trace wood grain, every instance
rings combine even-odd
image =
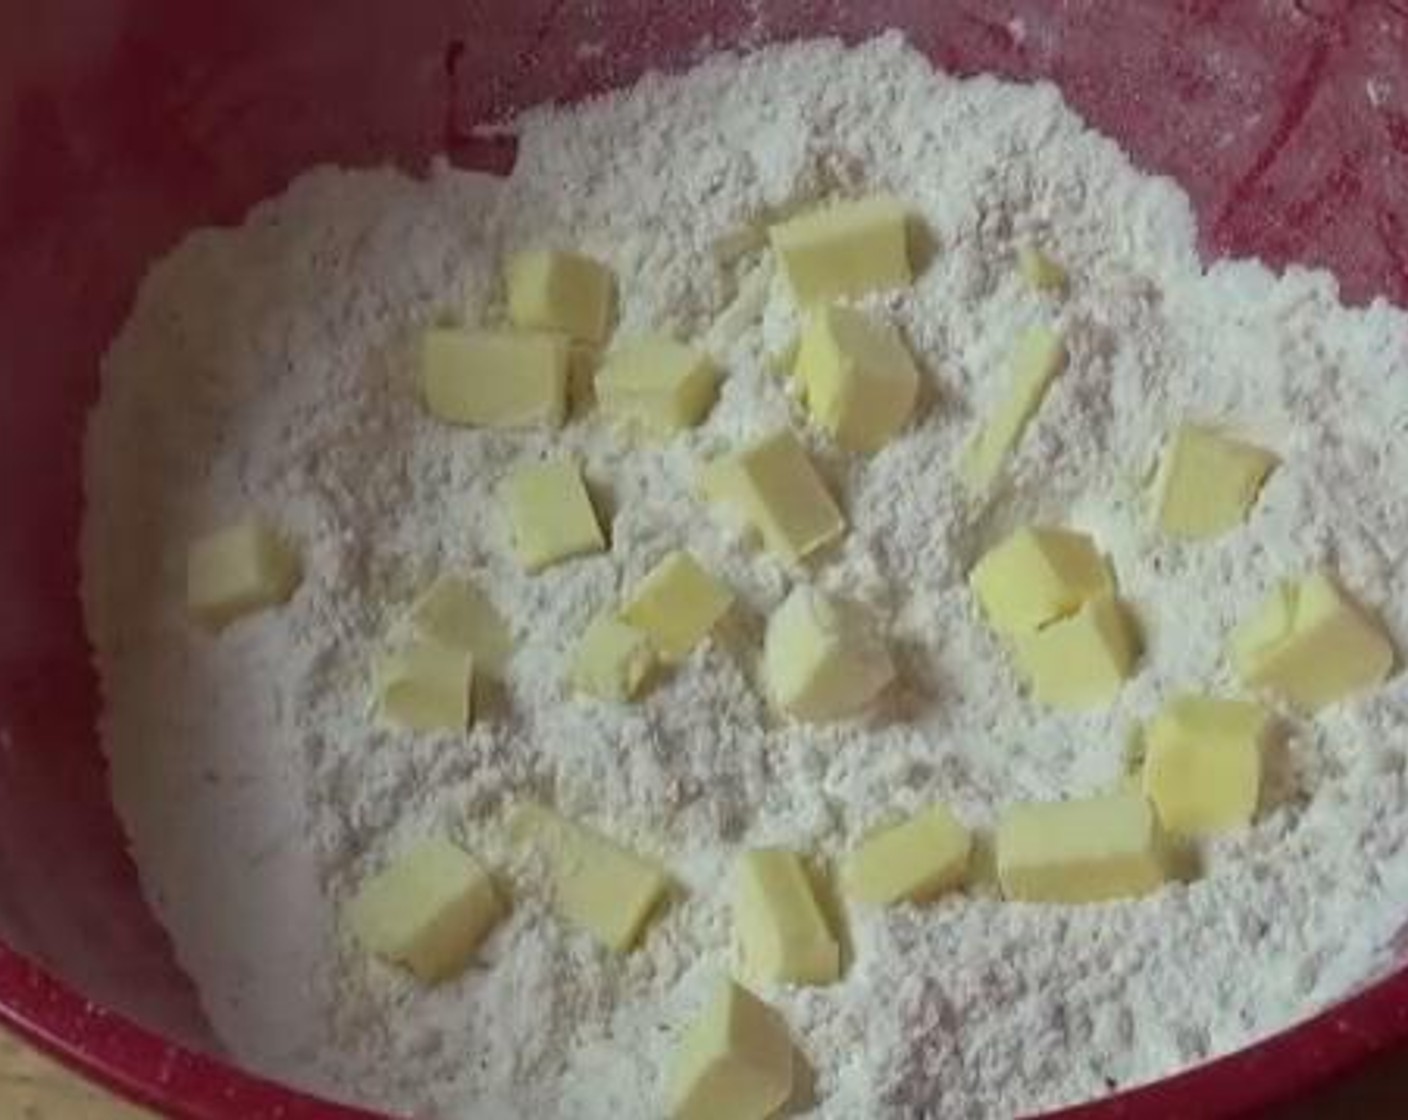
[[[120,1102],[8,1035],[0,1033],[0,1116],[8,1120],[156,1120],[153,1114]]]

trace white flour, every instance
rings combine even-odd
[[[1126,730],[1173,688],[1232,689],[1219,653],[1227,631],[1277,579],[1326,561],[1407,637],[1408,317],[1389,306],[1344,310],[1329,276],[1228,262],[1200,271],[1188,202],[1172,182],[1143,176],[1064,107],[1055,89],[937,76],[895,36],[850,51],[822,42],[721,59],[583,107],[528,115],[518,168],[507,184],[443,169],[423,183],[385,172],[313,171],[235,230],[198,232],[155,268],[110,356],[90,435],[84,590],[108,703],[103,733],[144,884],[233,1053],[257,1068],[339,1096],[436,1116],[630,1118],[658,1114],[663,1065],[679,1030],[729,964],[725,872],[740,846],[774,842],[835,854],[881,818],[940,799],[981,827],[1009,800],[1090,793],[1117,779]],[[1000,1116],[1102,1094],[1242,1045],[1338,997],[1385,965],[1408,897],[1408,688],[1400,678],[1373,697],[1294,725],[1268,807],[1250,832],[1210,847],[1201,879],[1147,901],[1073,909],[1002,905],[987,887],[923,908],[852,914],[855,965],[834,987],[772,991],[815,1070],[819,1116]],[[882,300],[931,374],[918,422],[873,458],[846,459],[813,441],[850,514],[850,535],[814,578],[872,607],[897,650],[904,685],[865,723],[813,730],[775,725],[749,682],[746,662],[716,643],[633,709],[572,701],[563,688],[566,651],[589,617],[674,546],[689,546],[761,615],[787,593],[789,574],[704,513],[690,486],[697,459],[796,414],[769,362],[793,332],[793,306],[765,253],[719,264],[715,240],[803,200],[885,187],[923,211],[941,248],[913,289]],[[570,244],[610,262],[620,279],[623,332],[668,325],[710,345],[729,377],[704,426],[663,445],[633,447],[590,418],[557,433],[472,433],[435,424],[418,405],[412,356],[417,329],[442,316],[491,317],[501,251],[530,243]],[[446,829],[513,878],[499,812],[508,798],[536,794],[667,861],[690,888],[629,958],[609,957],[554,919],[529,889],[464,979],[426,992],[347,945],[334,916],[357,883],[413,835]],[[1037,516],[1094,531],[1147,629],[1146,667],[1107,713],[1063,716],[1025,700],[962,583],[974,555],[1014,523]],[[419,737],[378,730],[368,717],[368,663],[410,596],[444,566],[472,573],[511,620],[519,643],[504,694],[467,737]],[[1285,457],[1246,527],[1208,545],[1171,545],[1150,531],[1142,482],[1168,428],[1186,417],[1232,421]],[[182,616],[185,544],[251,506],[273,517],[303,545],[308,577],[292,603],[210,640]],[[578,452],[612,508],[613,552],[526,576],[512,558],[492,490],[508,464],[557,448]],[[1003,354],[1021,325],[1053,318],[1066,328],[1072,353],[987,517],[963,509],[951,465],[976,416],[1001,389]],[[1033,296],[1014,274],[1014,247],[1035,235],[1075,278],[1064,303]]]

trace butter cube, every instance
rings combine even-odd
[[[422,341],[421,362],[422,387],[426,406],[433,416],[453,424],[505,428],[539,425],[560,426],[565,416],[570,350],[566,337],[500,330],[470,330],[435,328],[427,331]]]
[[[906,286],[913,280],[908,245],[908,215],[902,202],[887,196],[875,196],[860,200],[840,202],[769,227],[769,238],[799,302],[807,304],[839,296],[857,296],[872,291]]]
[[[637,696],[656,664],[655,650],[646,634],[618,618],[614,613],[608,612],[595,617],[584,633],[575,652],[571,680],[575,690],[609,701],[625,702]]]
[[[299,557],[269,526],[251,517],[203,537],[189,546],[187,562],[187,609],[195,619],[210,630],[218,631],[238,617],[287,602],[303,579]]]
[[[1393,670],[1396,658],[1394,648],[1380,621],[1339,587],[1326,573],[1318,572],[1297,582],[1286,582],[1276,589],[1259,610],[1233,631],[1230,642],[1233,665],[1245,685],[1270,688],[1301,709],[1312,712],[1381,683]]]
[[[835,981],[840,975],[840,948],[826,921],[803,861],[796,853],[778,849],[760,849],[745,853],[738,861],[734,885],[733,914],[743,976],[754,981],[806,984],[823,984]]]
[[[732,606],[734,597],[730,589],[701,567],[688,552],[677,550],[669,554],[638,583],[621,611],[622,619],[646,634],[664,659],[677,662],[686,657]]]
[[[520,466],[509,475],[500,488],[512,528],[516,552],[527,570],[535,572],[557,562],[580,555],[605,551],[606,543],[578,465],[574,460],[561,460]]]
[[[1084,710],[1112,701],[1123,682],[1131,675],[1140,651],[1135,625],[1122,602],[1109,593],[1103,593],[1085,603],[1076,614],[1054,622],[1037,631],[1013,636],[1013,650],[1036,699],[1061,709]]]
[[[1114,590],[1109,567],[1088,535],[1056,528],[1029,526],[1020,528],[982,557],[971,573],[970,583],[992,626],[1001,633],[1012,634],[1033,631],[1069,615],[1092,598]]]
[[[490,876],[472,856],[446,840],[432,839],[420,843],[363,885],[348,909],[349,925],[356,936],[370,952],[407,968],[424,983],[437,983],[461,972],[492,927],[501,919],[503,909]]]
[[[1255,501],[1266,478],[1278,461],[1271,453],[1208,428],[1185,424],[1169,440],[1161,470],[1157,516],[1159,527],[1174,538],[1199,539],[1217,536],[1241,523]]]
[[[964,451],[960,464],[960,476],[971,491],[978,494],[986,492],[995,480],[1005,459],[1015,448],[1026,426],[1042,401],[1052,381],[1062,370],[1066,362],[1066,348],[1060,335],[1048,327],[1034,327],[1024,332],[1018,339],[1011,358],[1011,388],[989,417],[978,429]]]
[[[668,1090],[668,1114],[671,1120],[765,1120],[776,1113],[791,1097],[793,1082],[793,1044],[784,1021],[776,1011],[735,982],[726,981],[698,1020],[686,1032],[675,1055]]]
[[[609,353],[595,380],[595,394],[602,413],[654,433],[668,433],[697,425],[711,409],[717,393],[718,371],[707,353],[663,335],[649,335],[628,342]]]
[[[1000,818],[996,839],[998,875],[1005,897],[1019,901],[1065,903],[1095,902],[1152,893],[1171,878],[1166,841],[1153,808],[1141,793],[1122,792],[1062,802],[1017,804],[1008,808]]]
[[[897,331],[853,308],[829,305],[811,311],[802,330],[795,371],[805,391],[808,408],[817,423],[848,451],[876,452],[904,426],[914,409],[920,374]]]
[[[636,855],[593,830],[574,823],[541,806],[529,803],[516,808],[509,828],[519,840],[535,845],[546,857],[551,867],[555,908],[564,919],[584,930],[606,947],[617,952],[627,952],[637,944],[645,926],[669,890],[670,879],[666,871],[655,862]]]
[[[962,885],[966,876],[972,841],[970,834],[946,806],[937,805],[899,824],[877,831],[863,841],[842,864],[841,879],[845,893],[861,902],[884,905],[902,901],[923,902]]]
[[[467,579],[442,573],[412,607],[410,618],[415,631],[428,641],[450,649],[461,650],[472,654],[475,669],[494,677],[502,676],[512,649],[512,643],[507,624],[489,599]]]
[[[701,476],[701,485],[706,497],[732,505],[760,534],[767,547],[790,561],[798,561],[840,538],[845,529],[845,520],[803,447],[789,430],[783,429],[749,446],[707,464]]]
[[[1041,292],[1061,292],[1067,287],[1068,279],[1065,270],[1054,260],[1040,249],[1030,244],[1020,248],[1018,254],[1018,268],[1023,278],[1032,289]]]
[[[505,273],[509,319],[516,327],[561,332],[574,340],[600,344],[607,336],[613,301],[613,279],[610,270],[591,258],[576,253],[548,250],[530,250],[514,254],[507,262]]]
[[[473,657],[471,653],[422,639],[384,658],[376,668],[379,714],[388,722],[419,732],[466,730],[472,721]]]
[[[797,585],[770,617],[765,632],[763,674],[769,694],[776,708],[806,722],[823,722],[844,718],[862,711],[895,678],[894,666],[888,651],[861,613],[849,604],[833,602],[811,586]]]
[[[1251,823],[1259,800],[1263,746],[1272,724],[1268,711],[1254,702],[1181,695],[1168,703],[1146,729],[1142,788],[1157,809],[1162,825],[1171,832],[1192,836],[1222,832]]]

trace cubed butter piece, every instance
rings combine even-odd
[[[734,884],[733,915],[743,977],[759,982],[778,982],[815,985],[834,982],[840,975],[840,948],[831,931],[801,857],[794,852],[777,849],[760,849],[747,852],[738,859]]]
[[[1299,581],[1283,583],[1252,616],[1233,631],[1230,639],[1232,663],[1245,685],[1269,688],[1300,708],[1310,713],[1381,683],[1392,672],[1396,658],[1394,648],[1380,621],[1366,608],[1355,601],[1327,574],[1319,571]]]
[[[1152,806],[1141,793],[1123,792],[1060,802],[1017,804],[1006,809],[1000,818],[996,838],[998,875],[1005,897],[1019,901],[1065,903],[1093,902],[1142,895],[1156,890],[1171,878],[1167,844]]]
[[[883,905],[903,901],[922,902],[961,886],[966,877],[972,842],[970,834],[946,806],[936,805],[903,822],[877,831],[862,841],[842,864],[841,879],[844,892],[859,901]]]
[[[1159,527],[1169,535],[1190,540],[1217,536],[1241,523],[1256,500],[1266,478],[1278,460],[1269,452],[1211,429],[1185,423],[1169,439],[1160,473],[1157,518]]]
[[[1140,649],[1136,626],[1125,605],[1110,593],[1101,593],[1081,606],[1077,613],[1049,624],[1036,632],[1012,635],[1013,650],[1036,699],[1061,709],[1084,710],[1113,701],[1123,682],[1132,674]]]
[[[769,618],[765,634],[763,674],[769,696],[778,709],[798,719],[811,722],[826,722],[860,713],[895,678],[894,666],[887,648],[858,609],[849,604],[834,602],[813,587],[798,584]]]
[[[1018,250],[1018,268],[1023,278],[1030,287],[1036,291],[1055,292],[1063,291],[1067,286],[1068,278],[1064,268],[1042,250],[1032,245],[1025,245]]]
[[[763,1120],[775,1114],[791,1097],[793,1082],[793,1044],[781,1015],[736,982],[726,981],[702,1014],[686,1031],[674,1056],[668,1091],[668,1114],[671,1120]]]
[[[913,410],[919,385],[919,373],[897,330],[855,309],[842,306],[825,306],[810,312],[801,334],[795,372],[804,388],[807,405],[818,425],[833,436],[844,449],[861,452],[876,452],[906,424]]]
[[[188,550],[187,571],[187,608],[193,617],[209,629],[217,631],[241,616],[287,602],[302,580],[300,559],[275,531],[257,519],[248,518],[195,541]]]
[[[717,392],[718,370],[709,356],[700,350],[663,335],[649,335],[626,342],[609,353],[595,379],[595,393],[599,408],[606,415],[654,433],[669,433],[699,424],[713,405]]]
[[[969,580],[992,627],[1004,634],[1028,633],[1073,613],[1093,597],[1114,591],[1109,567],[1088,535],[1058,528],[1027,526],[1018,529],[978,560]]]
[[[513,647],[508,626],[487,596],[465,578],[442,573],[412,606],[410,618],[412,626],[425,639],[445,647],[466,651],[473,655],[475,670],[494,677],[501,677]]]
[[[960,464],[960,476],[971,491],[978,494],[985,493],[995,480],[1006,458],[1015,448],[1026,426],[1042,401],[1052,381],[1062,370],[1066,362],[1066,348],[1061,336],[1050,328],[1038,326],[1027,330],[1018,339],[1011,358],[1011,387],[986,420],[981,424],[964,450]]]
[[[1144,731],[1143,791],[1156,807],[1162,825],[1171,832],[1189,836],[1212,834],[1249,825],[1255,814],[1260,793],[1263,747],[1272,726],[1269,712],[1254,702],[1198,696],[1181,696],[1170,700]]]
[[[636,586],[621,611],[622,619],[646,634],[664,660],[681,661],[704,639],[732,605],[734,597],[728,587],[708,572],[687,551],[677,550],[664,557]]]
[[[473,718],[472,700],[474,663],[472,653],[428,640],[419,640],[382,659],[376,671],[379,714],[385,721],[418,732],[447,731],[454,732],[467,730]]]
[[[570,459],[519,466],[502,483],[501,492],[511,524],[516,552],[526,569],[533,572],[571,557],[605,551],[606,543],[578,464]]]
[[[502,916],[503,908],[488,872],[470,855],[446,840],[432,838],[417,845],[365,883],[349,908],[349,923],[354,934],[370,952],[405,967],[424,983],[436,983],[461,973],[486,935]]]
[[[422,387],[427,408],[437,418],[453,424],[502,428],[561,424],[565,414],[570,348],[564,336],[499,330],[469,330],[433,327],[422,339]]]
[[[769,238],[799,303],[808,304],[839,296],[857,296],[873,291],[906,286],[913,280],[908,241],[908,212],[900,201],[890,196],[874,196],[859,200],[839,202],[769,227]]]
[[[514,325],[524,328],[561,332],[575,340],[600,344],[608,335],[613,297],[613,278],[609,269],[591,258],[576,253],[541,249],[518,252],[508,260],[505,273],[509,319]]]
[[[573,687],[578,691],[604,700],[626,702],[637,696],[656,664],[656,653],[646,633],[622,620],[612,611],[597,616],[589,625],[580,640],[574,654],[571,678]]]

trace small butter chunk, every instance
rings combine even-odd
[[[864,199],[837,203],[769,227],[769,238],[799,302],[807,304],[839,296],[857,296],[872,291],[906,286],[913,280],[908,245],[908,214],[903,204],[890,196],[876,196]]]
[[[1270,715],[1262,706],[1253,702],[1185,695],[1171,700],[1144,730],[1143,790],[1157,809],[1162,825],[1171,832],[1191,836],[1218,833],[1250,824],[1255,814],[1260,793],[1263,747],[1271,727]]]
[[[600,344],[608,334],[613,298],[613,279],[610,270],[591,258],[576,253],[548,250],[528,250],[513,255],[506,264],[505,275],[509,319],[517,327],[562,332],[574,340]]]
[[[971,491],[981,494],[990,488],[1008,455],[1014,450],[1026,426],[1043,399],[1052,380],[1060,373],[1066,362],[1066,348],[1061,336],[1049,327],[1035,327],[1024,332],[1017,341],[1011,360],[1011,387],[985,422],[981,424],[965,449],[960,464],[960,476]]]
[[[432,839],[418,844],[365,884],[349,907],[349,924],[354,934],[370,952],[407,968],[421,981],[432,984],[461,973],[488,932],[501,918],[503,909],[490,876],[472,856],[446,840]]]
[[[472,653],[431,641],[417,641],[382,659],[376,670],[379,713],[385,721],[419,732],[467,730],[473,718],[472,700],[474,663]]]
[[[502,428],[561,424],[565,416],[570,350],[568,341],[562,336],[498,330],[467,330],[437,327],[426,332],[422,342],[422,387],[427,408],[437,418],[455,424]]]
[[[842,864],[841,879],[845,894],[863,902],[883,905],[905,900],[920,903],[960,886],[966,877],[972,837],[946,806],[937,805],[901,823],[878,831],[864,840]]]
[[[411,608],[410,620],[416,632],[429,641],[445,647],[470,652],[473,656],[475,669],[495,677],[502,676],[512,649],[512,641],[507,624],[487,596],[467,580],[453,575],[441,574]]]
[[[208,535],[190,545],[187,563],[187,607],[192,616],[209,629],[217,631],[241,616],[287,602],[301,581],[302,571],[298,555],[269,527],[252,517]]]
[[[769,696],[777,708],[800,720],[819,723],[858,714],[894,679],[895,672],[890,653],[858,609],[848,604],[834,602],[810,586],[798,585],[770,616],[765,633],[763,674]]]
[[[781,982],[803,984],[823,984],[835,981],[840,975],[840,948],[828,925],[804,863],[796,853],[778,849],[760,849],[744,853],[738,861],[735,874],[733,908],[735,932],[744,977],[759,982]]]
[[[996,833],[996,854],[999,878],[1005,897],[1018,901],[1069,903],[1092,902],[1147,894],[1157,889],[1171,877],[1165,839],[1152,806],[1140,793],[1124,792],[1061,802],[1017,804],[1004,811]]]
[[[572,557],[606,550],[606,543],[578,464],[570,459],[521,466],[515,469],[502,484],[501,493],[512,528],[515,547],[521,562],[531,572]]]
[[[1065,269],[1039,248],[1027,244],[1018,250],[1018,268],[1023,278],[1030,287],[1036,291],[1057,292],[1063,291],[1067,287],[1068,279]]]
[[[636,698],[656,664],[656,651],[645,633],[617,617],[614,613],[608,612],[598,616],[590,623],[579,642],[574,655],[571,679],[573,687],[578,691],[604,700],[623,702]]]
[[[783,1018],[772,1008],[735,982],[726,981],[702,1014],[686,1031],[673,1058],[668,1091],[668,1114],[671,1120],[763,1120],[775,1114],[790,1098],[793,1085],[793,1044]]]
[[[1075,612],[1083,604],[1098,595],[1114,590],[1108,565],[1088,535],[1056,528],[1031,526],[1020,528],[983,556],[971,572],[970,583],[992,627],[1005,635],[1032,631]]]
[[[860,452],[876,452],[904,426],[913,411],[919,384],[918,370],[897,331],[852,308],[829,305],[810,312],[801,334],[794,372],[804,387],[808,408],[820,427],[832,435],[843,448]]]
[[[638,583],[621,611],[623,620],[646,634],[665,660],[681,661],[706,637],[733,604],[734,597],[729,588],[709,573],[687,551],[677,550],[669,554]]]
[[[517,839],[532,844],[545,854],[552,871],[554,904],[558,914],[616,952],[627,952],[637,944],[645,926],[670,889],[670,879],[666,871],[655,862],[636,855],[593,830],[574,823],[541,806],[529,803],[516,808],[510,826]]]
[[[662,335],[651,335],[631,340],[609,353],[595,380],[595,395],[601,411],[606,415],[657,433],[668,433],[697,425],[705,416],[715,401],[719,372],[710,357],[702,351]]]
[[[1012,635],[1015,656],[1030,685],[1035,698],[1056,708],[1082,710],[1109,703],[1132,672],[1139,655],[1139,642],[1135,625],[1124,604],[1110,593],[1102,593],[1084,604],[1075,614],[1051,623],[1036,632]]]
[[[1381,683],[1394,670],[1395,650],[1380,621],[1366,608],[1357,603],[1326,574],[1320,571],[1300,581],[1283,583],[1252,616],[1233,631],[1230,642],[1233,665],[1245,685],[1270,689],[1305,711],[1313,712]]]
[[[784,429],[708,464],[701,475],[702,490],[709,499],[730,504],[758,531],[768,548],[789,560],[798,561],[840,538],[845,529],[845,519],[801,444],[789,430]]]
[[[1160,529],[1172,536],[1190,540],[1214,537],[1242,523],[1278,459],[1270,452],[1204,427],[1183,424],[1168,442],[1160,474],[1157,517]]]

